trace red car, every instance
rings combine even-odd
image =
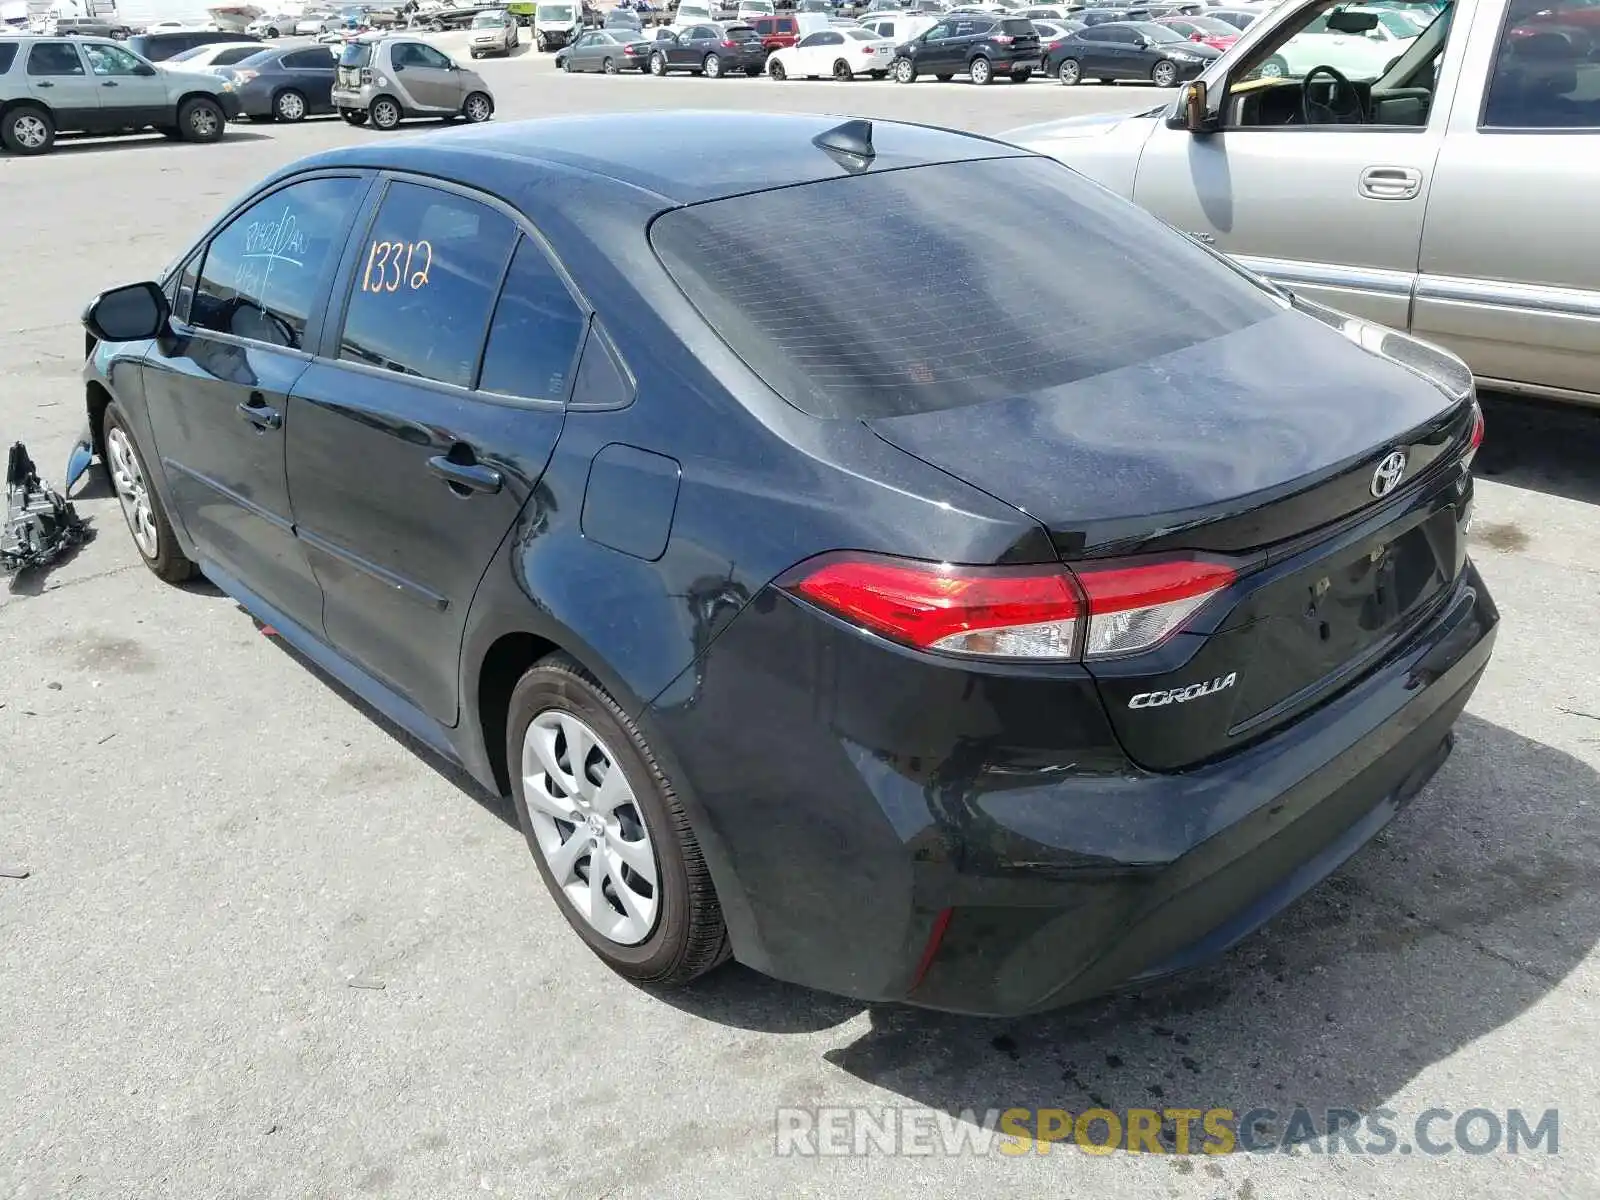
[[[764,46],[768,51],[794,46],[799,38],[799,28],[797,19],[792,15],[755,16],[749,23],[754,27]]]
[[[1241,30],[1219,19],[1202,16],[1175,16],[1156,19],[1158,23],[1165,25],[1182,34],[1190,40],[1204,44],[1220,51],[1230,48],[1241,35]]]

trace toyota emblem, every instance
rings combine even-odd
[[[1396,450],[1387,455],[1378,465],[1371,480],[1370,489],[1372,495],[1380,499],[1392,493],[1400,484],[1404,476],[1407,464],[1407,457],[1404,451]]]

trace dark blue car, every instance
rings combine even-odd
[[[1339,866],[1431,778],[1490,655],[1498,614],[1465,549],[1481,420],[1466,368],[1432,347],[1290,298],[1058,164],[996,141],[933,128],[812,116],[666,112],[552,119],[346,147],[280,169],[201,234],[163,279],[106,292],[87,308],[86,441],[105,463],[141,557],[167,582],[205,575],[314,664],[515,806],[536,864],[573,929],[615,970],[642,984],[681,985],[731,956],[774,976],[854,996],[981,1013],[1023,1013],[1190,966],[1230,946]]]
[[[308,116],[331,114],[334,110],[331,96],[337,65],[337,54],[325,44],[293,48],[275,48],[258,53],[218,72],[232,83],[244,116],[255,121],[299,122]]]

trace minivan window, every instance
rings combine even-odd
[[[340,358],[460,387],[472,387],[496,295],[517,231],[510,219],[476,200],[425,186],[398,182],[390,185],[363,244],[340,340]]]
[[[1252,325],[1282,311],[1273,296],[1157,220],[1049,159],[1018,157],[925,166],[828,180],[693,205],[660,215],[651,226],[651,241],[662,263],[712,328],[777,393],[812,416],[864,419],[946,409],[1048,390],[1172,353]],[[835,252],[838,228],[852,230],[850,253]],[[981,229],[972,224],[975,211],[986,214]]]

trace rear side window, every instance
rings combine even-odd
[[[575,302],[565,284],[539,246],[524,237],[516,252],[494,313],[483,358],[479,389],[486,391],[532,399],[563,400],[566,396],[572,366],[586,322],[586,314]]]
[[[37,43],[31,48],[28,59],[27,72],[30,76],[62,76],[83,75],[85,71],[76,48],[72,43]]]
[[[367,43],[348,42],[340,54],[339,65],[345,67],[364,67],[370,64],[372,53],[372,45]]]
[[[0,43],[0,74],[4,74],[11,68],[16,56],[16,44]]]
[[[1516,17],[1522,10],[1513,4],[1505,21],[1491,72],[1480,129],[1600,129],[1600,62],[1590,50],[1590,35],[1562,24],[1563,11],[1531,12],[1518,23]]]
[[[366,239],[351,294],[340,344],[340,358],[460,387],[472,387],[492,308],[517,232],[509,218],[470,198],[406,182],[390,185]]]
[[[355,178],[323,178],[304,181],[273,192],[236,217],[213,238],[206,252],[189,314],[191,325],[275,346],[302,350],[309,317],[345,244],[347,228],[367,184]]]
[[[652,223],[651,240],[663,264],[705,319],[767,384],[801,410],[818,416],[867,419],[951,408],[1048,390],[1165,355],[1244,328],[1282,310],[1274,298],[1190,240],[1051,160],[1020,156],[870,173],[709,202],[668,212]],[[851,229],[849,253],[837,252],[839,228]]]
[[[330,69],[336,64],[330,50],[322,48],[294,52],[285,56],[281,61],[285,68],[293,70],[305,70]]]

